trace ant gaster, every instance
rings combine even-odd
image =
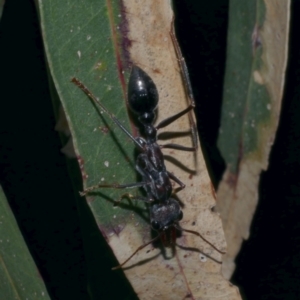
[[[147,243],[141,246],[123,263],[114,269],[120,268],[140,250],[159,238],[164,231],[171,227],[189,232],[199,236],[210,245],[219,252],[223,253],[209,242],[197,232],[189,230],[183,229],[178,225],[183,216],[180,206],[177,200],[171,198],[172,192],[172,185],[170,179],[178,183],[182,190],[185,186],[175,175],[167,171],[165,166],[162,148],[169,148],[187,151],[195,151],[197,147],[186,147],[174,144],[157,145],[157,130],[161,128],[165,127],[193,109],[195,103],[192,103],[185,109],[177,114],[166,119],[159,123],[156,127],[153,125],[155,117],[155,110],[157,107],[159,98],[157,89],[155,84],[148,74],[138,67],[133,65],[128,85],[128,105],[132,112],[137,115],[138,119],[141,124],[142,137],[140,136],[135,138],[121,123],[114,115],[109,112],[106,108],[89,90],[85,85],[76,78],[72,78],[72,82],[85,92],[89,97],[105,111],[119,128],[134,142],[141,152],[137,157],[136,162],[136,168],[142,177],[142,182],[138,182],[129,184],[99,184],[85,189],[81,194],[82,196],[98,188],[114,188],[121,189],[138,187],[142,187],[146,190],[147,197],[134,197],[150,204],[150,221],[152,228],[159,233],[156,237]]]

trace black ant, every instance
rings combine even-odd
[[[123,189],[137,187],[142,187],[146,190],[147,197],[133,197],[150,204],[150,219],[151,227],[159,233],[156,237],[147,243],[141,246],[125,261],[114,269],[120,268],[136,254],[137,252],[156,240],[168,229],[173,227],[180,231],[184,231],[192,233],[200,237],[218,252],[223,253],[203,237],[197,232],[181,228],[178,222],[182,219],[183,214],[178,201],[171,197],[172,193],[172,185],[170,179],[178,183],[182,190],[185,186],[175,175],[167,171],[165,166],[162,148],[168,148],[186,151],[196,151],[196,147],[186,147],[174,144],[157,145],[157,130],[167,126],[194,108],[193,102],[184,110],[160,122],[156,127],[153,125],[155,117],[155,110],[158,104],[158,92],[155,84],[148,74],[138,67],[133,65],[128,85],[128,103],[129,107],[138,117],[138,119],[142,126],[142,137],[140,136],[135,138],[121,123],[113,114],[109,112],[106,108],[89,90],[85,85],[76,78],[72,78],[72,82],[85,92],[102,110],[106,112],[117,126],[134,142],[141,152],[137,157],[136,162],[136,169],[142,177],[142,181],[129,184],[99,184],[86,189],[79,194],[82,196],[98,188],[112,188]]]

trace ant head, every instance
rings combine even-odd
[[[170,198],[166,201],[158,204],[154,204],[151,208],[151,225],[153,229],[159,232],[162,231],[167,230],[167,229],[175,224],[182,219],[183,215],[183,214],[180,207],[178,202],[174,199]]]
[[[158,102],[158,92],[155,84],[148,74],[138,67],[133,65],[129,80],[128,87],[128,103],[131,110],[135,113],[139,115],[143,115],[147,113],[154,114],[153,112],[157,106]]]

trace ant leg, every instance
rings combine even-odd
[[[163,233],[158,234],[155,238],[154,238],[148,242],[138,247],[135,252],[131,255],[121,264],[117,266],[112,268],[112,270],[116,270],[122,268],[123,266],[124,265],[137,253],[148,245],[152,243],[158,239],[161,235]]]
[[[140,200],[146,203],[152,203],[154,200],[150,198],[139,196],[135,196],[129,193],[125,193],[127,194],[123,194],[116,202],[116,203],[120,203],[123,199],[123,198],[127,198],[131,203],[131,200]]]
[[[156,127],[157,130],[161,128],[163,128],[167,126],[175,121],[185,114],[192,110],[195,106],[194,104],[190,104],[187,108],[180,112],[160,122]]]
[[[184,189],[185,188],[185,184],[184,183],[179,180],[181,179],[179,179],[173,174],[168,171],[167,172],[169,177],[178,184],[179,184],[181,189]]]
[[[221,254],[226,254],[226,252],[220,250],[206,239],[199,233],[195,231],[186,229],[184,229],[178,225],[174,224],[173,226],[177,229],[181,231],[189,232],[190,233],[194,234],[198,236],[209,245],[214,249]]]
[[[164,145],[160,145],[161,148],[166,148],[180,150],[184,151],[195,152],[196,150],[196,148],[194,147],[186,147],[181,145],[175,144],[166,144]]]
[[[148,184],[145,182],[136,182],[138,183],[124,184],[103,184],[98,184],[87,188],[81,192],[79,192],[80,196],[84,196],[88,193],[96,189],[101,188],[107,188],[124,189],[129,188],[142,187]]]
[[[189,74],[186,63],[176,39],[174,29],[174,15],[172,21],[171,25],[170,36],[172,40],[178,60],[180,67],[184,86],[190,102],[190,106],[195,107],[195,102],[193,93],[190,79],[189,78]],[[189,113],[189,119],[191,127],[193,142],[195,149],[199,148],[198,147],[198,141],[197,128],[193,117],[191,113]]]
[[[160,122],[156,127],[157,130],[161,128],[163,128],[167,126],[178,119],[185,114],[191,111],[194,107],[195,106],[191,105],[185,109],[177,114],[170,117]],[[197,149],[197,136],[196,139],[196,144],[195,141],[195,131],[194,133],[192,128],[193,141],[194,147],[187,147],[175,144],[170,144],[160,145],[161,148],[169,148],[178,150],[195,152]]]

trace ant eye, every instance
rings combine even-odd
[[[152,228],[157,231],[160,231],[161,230],[161,226],[159,222],[157,221],[152,221],[151,224]]]
[[[182,213],[181,209],[178,217],[178,221],[182,220],[183,216],[183,211]]]

